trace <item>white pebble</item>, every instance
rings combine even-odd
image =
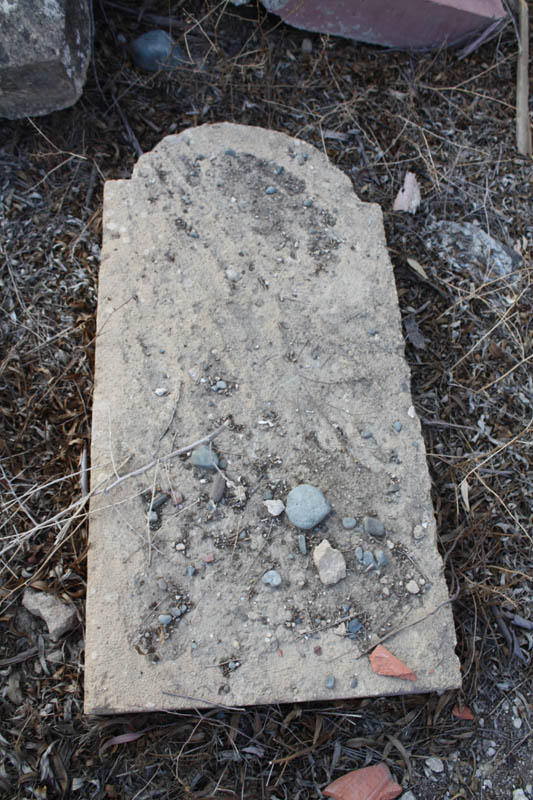
[[[406,585],[406,590],[411,594],[418,594],[420,590],[419,586],[415,580],[410,580]]]
[[[285,507],[282,501],[278,499],[273,500],[268,500],[264,501],[264,505],[265,505],[270,515],[276,517],[282,514],[285,509]]]
[[[432,771],[436,773],[440,773],[444,771],[444,765],[441,759],[433,756],[426,759],[425,762],[426,766]]]
[[[167,396],[169,392],[167,388],[163,387],[160,387],[155,389],[155,393],[158,397],[162,397]]]

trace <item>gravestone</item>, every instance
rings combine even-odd
[[[359,201],[348,178],[312,146],[280,133],[226,123],[202,126],[167,138],[138,161],[131,180],[110,181],[105,186],[92,443],[92,467],[86,657],[86,712],[97,713],[303,701],[442,690],[461,685],[453,622],[436,536],[424,444],[411,396],[394,280],[378,206]],[[380,643],[405,665],[406,679],[376,674],[369,657]],[[316,514],[316,525],[304,517],[307,509]]]
[[[73,105],[82,94],[91,48],[91,24],[89,0],[47,0],[43,3],[32,0],[3,0],[0,4],[0,117],[15,119],[27,116],[42,115]]]

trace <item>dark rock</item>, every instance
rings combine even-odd
[[[165,30],[152,30],[140,36],[130,43],[129,49],[133,61],[139,68],[149,72],[154,72],[164,69],[169,70],[185,63],[185,58],[181,49]]]

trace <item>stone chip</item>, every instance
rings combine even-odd
[[[318,570],[320,579],[323,584],[328,586],[336,584],[341,580],[346,577],[346,563],[344,557],[340,551],[332,547],[328,540],[324,539],[313,551],[313,560]]]

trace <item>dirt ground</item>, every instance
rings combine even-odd
[[[252,4],[238,8],[212,2],[156,2],[138,8],[103,0],[95,5],[95,44],[85,92],[75,107],[40,118],[1,123],[0,136],[1,423],[0,432],[1,537],[0,542],[0,791],[7,798],[197,798],[299,800],[319,798],[329,782],[352,769],[385,761],[400,784],[418,800],[438,798],[533,798],[531,730],[532,575],[531,434],[532,422],[531,161],[516,154],[514,112],[517,41],[514,23],[462,61],[452,52],[413,54],[387,51],[291,29]],[[424,425],[440,544],[453,606],[464,685],[461,692],[328,703],[93,718],[83,716],[84,607],[87,522],[85,514],[54,518],[84,492],[89,436],[103,181],[129,175],[138,156],[152,148],[168,133],[219,120],[258,125],[300,137],[319,148],[350,177],[360,198],[381,204],[399,296],[415,405]],[[140,72],[129,60],[124,42],[154,27],[170,28],[187,53],[188,65],[155,76]],[[55,644],[44,625],[21,606],[23,591],[27,585],[54,594],[75,607],[79,623]],[[416,173],[423,201],[415,215],[391,210],[407,170]],[[473,246],[472,223],[504,246],[490,256]],[[469,708],[474,719],[459,719],[452,711]]]

